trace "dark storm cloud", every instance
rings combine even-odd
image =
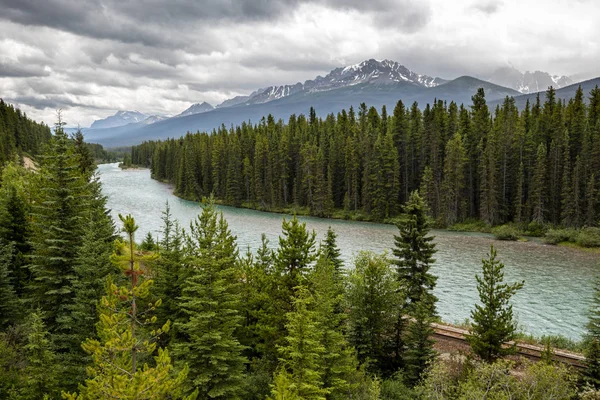
[[[203,43],[207,38],[197,37],[197,42],[191,43],[182,39],[187,29],[196,30],[204,24],[215,24],[237,22],[256,22],[272,20],[279,17],[292,14],[300,4],[319,4],[334,8],[373,13],[377,19],[400,30],[414,31],[427,23],[431,12],[422,2],[410,0],[392,0],[352,1],[332,0],[319,1],[313,0],[206,0],[202,1],[190,0],[161,0],[135,1],[112,0],[98,1],[83,0],[74,2],[69,0],[0,0],[1,13],[0,18],[25,25],[44,26],[93,38],[114,40],[126,43],[141,43],[147,46],[194,46],[198,42]]]

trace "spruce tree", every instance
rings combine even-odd
[[[279,347],[281,365],[289,374],[290,386],[294,387],[299,397],[303,399],[325,400],[330,390],[323,388],[323,378],[321,370],[321,360],[326,350],[321,341],[323,333],[319,320],[317,312],[311,309],[315,300],[308,289],[301,285],[297,290],[297,295],[294,299],[293,310],[286,314],[286,327],[288,332],[284,345]],[[282,379],[282,377],[276,377],[275,380]]]
[[[235,241],[222,214],[219,216],[212,203],[204,206],[200,216],[191,226],[189,241],[191,257],[186,261],[191,269],[189,278],[184,282],[180,299],[180,306],[186,318],[176,324],[183,336],[182,340],[174,345],[177,355],[190,366],[190,388],[199,392],[201,398],[226,399],[241,399],[244,384],[243,376],[246,360],[242,355],[243,348],[235,334],[242,326],[240,286],[236,260],[237,252]]]
[[[30,209],[23,190],[19,190],[18,183],[13,181],[14,177],[10,177],[8,173],[12,167],[8,165],[4,171],[4,177],[0,192],[0,244],[11,244],[13,247],[11,254],[11,259],[6,261],[6,265],[11,276],[11,283],[17,295],[24,297],[25,293],[25,286],[29,276],[28,270],[25,267],[27,263],[26,256],[30,250],[29,238],[30,234]]]
[[[444,213],[446,225],[451,225],[457,222],[460,216],[462,197],[462,191],[464,187],[464,168],[466,159],[465,155],[465,151],[461,135],[458,131],[446,146],[446,155],[444,167],[444,180],[442,185],[444,200]]]
[[[153,263],[154,273],[154,293],[159,298],[164,299],[162,305],[156,312],[157,319],[161,324],[169,320],[173,321],[173,326],[169,333],[161,337],[161,342],[166,345],[175,340],[179,340],[178,326],[177,322],[186,319],[180,306],[180,299],[184,282],[189,277],[191,268],[187,268],[185,261],[186,256],[183,248],[184,242],[184,233],[177,221],[173,219],[168,201],[161,217],[163,222],[162,226],[161,237],[158,244],[159,252],[159,258]]]
[[[183,398],[182,393],[183,384],[188,374],[188,368],[185,364],[179,373],[175,374],[167,349],[157,348],[156,341],[159,336],[170,329],[170,321],[157,328],[147,332],[144,326],[156,324],[156,317],[150,314],[162,303],[160,299],[145,308],[140,308],[149,297],[152,280],[144,279],[142,269],[134,251],[134,234],[138,228],[132,216],[119,216],[124,225],[123,230],[128,236],[128,250],[123,244],[118,251],[129,257],[128,266],[123,269],[130,282],[129,286],[116,286],[110,276],[106,281],[106,290],[99,307],[99,321],[96,326],[98,339],[88,338],[81,347],[92,357],[92,363],[87,370],[89,378],[79,387],[80,393],[63,393],[63,397],[69,400],[89,400],[101,398],[136,399],[160,400],[168,397],[176,399]],[[145,362],[141,369],[138,365],[138,361],[149,358],[154,353],[154,367]],[[194,392],[184,399],[191,400],[196,398],[198,393]]]
[[[26,377],[23,383],[21,398],[25,400],[34,400],[46,398],[53,398],[56,394],[57,388],[56,357],[52,350],[52,346],[49,339],[49,335],[39,311],[31,313],[26,324],[27,341],[24,347],[24,355],[27,365],[23,371]]]
[[[425,204],[417,191],[410,193],[409,201],[404,205],[405,220],[397,224],[399,235],[395,235],[395,247],[392,254],[397,258],[393,261],[397,268],[399,280],[406,286],[406,311],[410,312],[413,304],[423,301],[432,307],[431,312],[435,313],[434,305],[437,299],[432,292],[435,286],[437,278],[429,272],[430,267],[436,261],[432,258],[436,251],[432,236],[427,236],[430,230],[428,220],[425,211]]]
[[[98,320],[98,303],[104,292],[106,279],[109,275],[119,271],[111,261],[111,255],[114,249],[115,230],[112,218],[102,209],[96,209],[84,228],[82,240],[82,244],[79,248],[74,263],[74,270],[76,277],[73,282],[73,290],[74,294],[72,303],[67,306],[69,312],[61,316],[58,321],[61,327],[66,327],[60,330],[60,335],[55,337],[55,341],[63,350],[59,355],[61,365],[60,376],[62,388],[66,390],[76,390],[77,384],[85,379],[85,367],[90,361],[89,355],[81,348],[81,344],[88,338],[93,338],[97,335],[95,327]]]
[[[59,121],[48,152],[43,156],[39,174],[39,195],[33,203],[32,249],[29,268],[32,276],[29,287],[32,305],[45,311],[44,317],[48,322],[48,328],[52,333],[57,327],[57,320],[66,313],[74,295],[73,286],[76,276],[74,269],[78,250],[83,236],[82,230],[89,204],[91,193],[89,183],[79,170],[78,162],[71,143],[62,129],[63,123]]]
[[[418,382],[429,365],[434,358],[435,354],[433,347],[434,342],[431,338],[434,332],[431,324],[434,320],[431,314],[431,306],[422,301],[415,304],[412,316],[413,320],[408,325],[406,329],[406,336],[404,340],[406,348],[403,358],[406,373],[406,377],[410,383],[414,385]]]
[[[316,232],[309,232],[306,228],[306,223],[301,223],[294,214],[294,217],[289,221],[284,218],[282,224],[282,236],[279,237],[279,246],[276,253],[275,266],[283,281],[288,291],[288,295],[292,297],[294,288],[302,284],[309,269],[316,258],[315,247]]]
[[[474,310],[470,313],[473,321],[471,332],[467,339],[474,353],[487,362],[492,362],[505,355],[515,352],[515,346],[507,347],[503,346],[514,338],[516,330],[510,298],[523,287],[524,281],[511,284],[504,283],[504,265],[496,259],[496,251],[492,245],[488,259],[483,259],[482,277],[476,276],[478,290],[481,304],[476,304]]]
[[[319,363],[321,368],[323,387],[331,392],[329,398],[347,398],[351,388],[351,380],[357,369],[358,364],[354,350],[347,341],[343,333],[346,316],[342,306],[343,298],[343,285],[334,266],[327,258],[321,257],[318,261],[309,279],[310,285],[313,289],[313,297],[315,302],[314,309],[317,319],[322,330],[322,335],[320,341],[325,350]]]
[[[537,150],[537,154],[534,173],[532,178],[530,194],[530,198],[532,209],[532,221],[538,224],[542,224],[546,221],[545,217],[546,211],[546,199],[545,195],[546,179],[545,180],[546,172],[546,146],[542,143],[540,143]]]
[[[346,295],[346,306],[348,310],[348,337],[350,344],[356,348],[358,358],[360,362],[367,365],[370,372],[388,372],[390,362],[389,359],[395,356],[390,346],[395,346],[395,343],[390,344],[390,338],[394,337],[396,323],[398,322],[399,310],[402,306],[403,296],[401,292],[401,287],[386,255],[377,255],[367,252],[360,252],[355,260],[355,267],[349,274]]]
[[[585,372],[586,380],[596,388],[600,388],[600,281],[596,281],[594,288],[594,295],[593,300],[590,306],[587,327],[587,346],[585,349],[584,353],[586,357],[586,364],[587,368]]]
[[[0,331],[2,331],[10,325],[16,322],[21,313],[21,305],[14,289],[12,276],[11,275],[11,267],[14,251],[14,247],[12,243],[7,244],[0,242]]]
[[[337,235],[334,230],[329,226],[326,235],[325,240],[321,246],[321,250],[324,256],[331,262],[335,269],[337,273],[342,273],[343,266],[343,262],[341,258],[341,253],[339,248],[337,244]]]

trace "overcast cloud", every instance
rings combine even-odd
[[[284,0],[280,1],[258,0],[78,0],[0,0],[0,97],[17,105],[35,119],[52,124],[56,108],[63,108],[68,125],[89,126],[93,120],[111,115],[118,110],[136,110],[148,113],[177,114],[193,103],[207,101],[214,105],[237,95],[248,94],[258,88],[276,84],[291,84],[328,73],[333,68],[356,63],[370,58],[395,60],[418,73],[449,78],[465,75],[483,76],[494,69],[510,64],[521,70],[538,70],[587,78],[600,75],[600,6],[596,0],[547,0],[543,4],[536,0],[506,0],[460,1],[434,0]]]

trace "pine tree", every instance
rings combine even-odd
[[[7,327],[15,322],[20,314],[21,309],[21,305],[14,289],[12,276],[11,275],[11,266],[13,258],[14,248],[13,243],[5,244],[0,242],[0,331],[3,331]]]
[[[458,131],[446,146],[446,155],[444,167],[444,179],[443,183],[444,203],[445,204],[444,211],[446,225],[451,225],[457,222],[460,214],[460,209],[462,197],[462,192],[464,185],[464,168],[466,157],[461,135]]]
[[[168,320],[173,321],[173,326],[169,333],[161,337],[161,341],[166,345],[179,338],[178,326],[178,322],[185,318],[180,306],[180,299],[184,282],[189,277],[191,268],[186,268],[184,249],[183,250],[184,240],[183,233],[178,222],[173,219],[168,202],[167,202],[161,218],[163,222],[162,227],[162,236],[159,241],[159,257],[154,263],[154,292],[158,298],[164,299],[161,307],[156,311],[156,315],[159,322],[164,324]]]
[[[404,211],[407,220],[397,224],[400,234],[395,236],[395,247],[392,252],[396,258],[394,262],[397,267],[399,280],[406,286],[406,305],[408,312],[413,304],[424,301],[433,307],[437,300],[432,291],[435,286],[437,278],[429,272],[430,267],[436,261],[432,258],[436,251],[432,236],[427,236],[429,232],[429,224],[425,212],[425,205],[418,192],[412,192],[408,201],[404,207]],[[432,313],[436,312],[432,309]]]
[[[339,248],[337,245],[337,235],[334,230],[330,227],[328,227],[325,240],[322,245],[321,250],[324,256],[331,262],[335,269],[337,273],[341,273],[343,268],[343,262],[341,258],[341,253]]]
[[[435,352],[433,348],[434,341],[431,338],[434,332],[430,324],[434,321],[431,314],[431,305],[427,304],[423,301],[419,301],[414,307],[412,315],[413,320],[407,325],[405,343],[406,349],[403,357],[407,378],[413,385],[417,383],[428,366],[435,356]]]
[[[348,279],[348,287],[346,291],[346,300],[348,311],[348,336],[350,344],[356,348],[358,358],[361,363],[366,364],[371,372],[377,372],[386,371],[390,363],[388,359],[396,355],[390,353],[390,339],[395,331],[395,327],[399,317],[399,310],[402,306],[402,299],[401,287],[391,267],[389,259],[385,255],[377,255],[367,252],[360,252],[355,260],[355,267],[350,273]]]
[[[182,398],[182,387],[188,373],[187,364],[175,376],[168,350],[156,347],[156,339],[163,333],[169,332],[170,324],[169,320],[163,325],[146,333],[142,327],[156,323],[156,317],[149,314],[162,304],[160,299],[150,304],[147,310],[140,309],[141,303],[149,297],[152,280],[143,279],[143,272],[139,263],[135,258],[134,247],[134,234],[138,228],[133,217],[119,215],[124,226],[123,231],[127,234],[129,243],[128,266],[124,271],[130,280],[130,285],[120,287],[114,284],[111,277],[107,278],[105,295],[101,300],[99,310],[99,321],[96,327],[98,339],[88,338],[82,346],[85,351],[92,356],[92,364],[87,370],[89,377],[80,388],[80,394],[62,393],[67,400],[88,400],[104,398],[161,400],[168,396],[175,399]],[[138,368],[138,361],[156,352],[155,366],[151,367],[145,362],[142,368]],[[194,400],[197,396],[197,392],[193,392],[185,400]]]
[[[523,287],[524,282],[509,284],[504,283],[504,265],[496,259],[496,250],[491,246],[489,258],[482,260],[483,266],[483,277],[476,276],[477,284],[481,305],[477,304],[471,314],[473,322],[471,332],[467,339],[474,353],[487,362],[492,362],[501,357],[514,352],[514,346],[504,347],[505,343],[513,340],[516,330],[510,299],[515,293]]]
[[[49,152],[44,155],[39,173],[39,197],[34,201],[32,213],[34,217],[32,240],[31,262],[29,266],[32,277],[30,284],[31,301],[33,306],[39,307],[45,312],[44,316],[52,333],[57,326],[57,320],[65,313],[74,296],[73,286],[76,276],[74,269],[77,250],[81,244],[83,221],[85,221],[91,195],[90,184],[80,172],[77,158],[72,145],[62,130],[63,123],[59,121]]]
[[[334,266],[327,258],[320,257],[309,280],[310,285],[313,289],[314,307],[317,319],[322,330],[322,335],[320,341],[325,350],[319,362],[323,384],[323,388],[328,390],[331,398],[347,398],[351,388],[352,375],[356,372],[358,363],[354,353],[354,349],[350,347],[343,333],[344,324],[346,317],[342,307],[343,295],[343,282],[340,281],[338,273]]]
[[[98,320],[98,303],[104,292],[104,283],[108,275],[118,271],[111,261],[110,257],[114,249],[115,230],[112,218],[103,209],[96,209],[84,229],[81,245],[74,261],[74,270],[76,277],[73,282],[74,301],[66,307],[69,312],[60,317],[58,321],[61,327],[60,335],[55,335],[55,342],[63,351],[58,355],[62,366],[60,373],[61,387],[66,390],[76,390],[77,384],[85,379],[85,366],[90,360],[89,356],[80,346],[86,339],[95,337],[95,326]]]
[[[290,297],[293,293],[294,288],[301,285],[310,267],[316,258],[315,247],[316,234],[314,231],[310,233],[306,228],[306,223],[301,223],[294,214],[294,217],[289,221],[284,218],[282,224],[282,236],[279,237],[279,246],[276,254],[275,265],[277,270],[281,275]]]
[[[49,338],[49,334],[45,326],[39,311],[30,314],[26,325],[27,337],[27,341],[24,348],[24,353],[27,363],[24,373],[26,377],[23,386],[21,398],[25,400],[34,400],[46,398],[45,396],[52,398],[56,393],[57,388],[55,355],[52,351],[52,347]]]
[[[10,165],[5,167],[3,174],[2,184],[0,194],[0,244],[10,244],[13,246],[11,259],[6,261],[6,265],[11,276],[11,283],[16,294],[22,297],[25,295],[25,287],[28,276],[26,255],[30,250],[29,238],[30,230],[30,219],[28,218],[30,211],[29,205],[23,189],[18,188],[19,182],[14,181],[16,177],[12,176],[14,166]]]
[[[597,222],[596,219],[597,196],[596,182],[594,173],[592,173],[587,184],[586,189],[586,202],[587,204],[586,209],[585,224],[588,226],[595,226]]]
[[[148,232],[144,239],[140,245],[140,250],[145,251],[154,251],[156,248],[156,244],[151,232]]]
[[[303,399],[325,400],[329,390],[324,388],[320,362],[326,350],[321,342],[323,333],[322,328],[319,323],[319,319],[316,311],[311,310],[314,302],[314,298],[306,287],[300,286],[297,290],[292,311],[286,314],[287,321],[286,326],[288,333],[286,337],[286,344],[278,348],[281,355],[280,360],[284,369],[289,373],[290,386],[294,387],[299,397]]]
[[[244,367],[247,360],[242,355],[243,347],[234,334],[242,327],[239,279],[236,261],[237,253],[235,241],[222,214],[219,216],[212,203],[205,205],[199,218],[192,224],[188,244],[192,257],[186,261],[191,267],[190,277],[183,284],[180,306],[186,318],[175,325],[184,337],[174,347],[178,356],[190,365],[190,386],[199,392],[201,398],[225,399],[237,399],[242,397]]]
[[[596,281],[594,288],[594,295],[592,303],[590,307],[587,328],[588,344],[584,352],[586,359],[586,367],[585,376],[586,380],[596,388],[600,388],[600,281]]]
[[[542,143],[540,143],[537,150],[537,155],[534,173],[531,184],[530,196],[532,208],[532,221],[542,225],[545,221],[546,204],[545,191],[546,159],[546,146]]]

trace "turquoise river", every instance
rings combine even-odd
[[[505,265],[505,277],[507,281],[525,280],[525,286],[513,299],[514,311],[521,331],[539,336],[549,334],[560,334],[573,339],[580,339],[584,332],[595,279],[599,276],[600,258],[597,254],[569,248],[546,245],[536,240],[525,242],[511,242],[495,241],[491,235],[463,233],[433,230],[437,251],[432,272],[439,277],[434,291],[438,298],[438,310],[442,320],[453,323],[465,321],[478,298],[475,275],[481,273],[481,259],[487,256],[491,243],[496,246],[499,257]],[[149,232],[157,236],[161,226],[161,214],[168,200],[174,216],[184,227],[201,212],[198,203],[182,200],[173,195],[171,187],[151,179],[149,170],[121,170],[114,164],[99,165],[99,174],[113,217],[118,221],[117,215],[131,213],[140,227],[136,237],[139,241]],[[377,252],[391,251],[397,228],[391,225],[302,217],[310,230],[315,229],[320,240],[330,225],[338,235],[338,244],[347,265],[351,265],[353,256],[362,249]],[[284,215],[229,207],[219,207],[226,219],[242,253],[249,247],[254,251],[260,243],[261,233],[265,233],[274,248],[281,230],[281,222]]]

